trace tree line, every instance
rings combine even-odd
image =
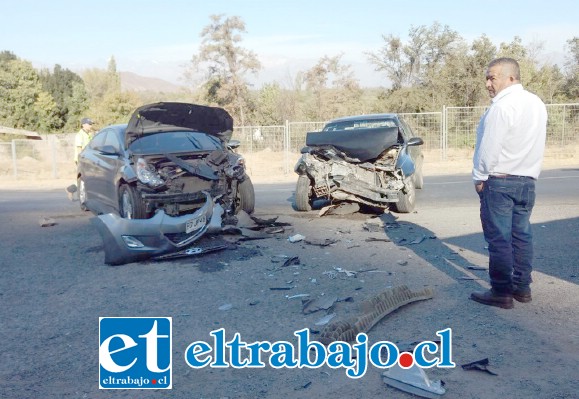
[[[155,93],[122,90],[114,56],[110,58],[107,69],[94,68],[83,71],[80,75],[58,65],[51,69],[35,69],[30,62],[19,58],[9,50],[0,52],[0,125],[46,133],[73,132],[78,130],[81,117],[90,116],[100,126],[125,122],[136,107],[146,103],[158,101],[184,101],[223,107],[230,112],[238,126],[279,125],[287,121],[324,121],[339,116],[380,112],[421,112],[438,111],[444,106],[475,106],[488,104],[488,96],[484,84],[484,73],[489,61],[497,57],[511,57],[520,61],[523,86],[541,97],[545,103],[577,102],[579,98],[579,36],[567,40],[566,58],[563,66],[540,61],[541,43],[524,44],[518,36],[509,43],[494,44],[485,34],[469,43],[455,31],[436,22],[429,26],[411,26],[406,40],[391,34],[383,36],[383,47],[366,54],[368,62],[384,75],[384,88],[362,88],[351,66],[342,61],[343,54],[324,55],[309,69],[297,73],[288,88],[275,81],[254,89],[249,79],[259,75],[261,65],[256,54],[242,45],[246,30],[244,21],[238,16],[228,17],[222,14],[210,16],[210,22],[200,33],[202,42],[182,75],[186,85],[180,93]]]

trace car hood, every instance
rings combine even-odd
[[[312,147],[317,147],[330,145],[345,153],[348,156],[363,162],[375,159],[383,152],[392,146],[398,144],[399,131],[398,127],[383,127],[379,128],[373,128],[353,130],[322,131],[320,132],[308,132],[306,136],[306,145]]]
[[[206,133],[217,137],[226,143],[230,140],[233,130],[233,119],[227,111],[221,108],[200,105],[188,103],[172,102],[160,102],[141,106],[135,110],[130,119],[126,129],[126,146],[136,139],[144,135],[158,133],[187,129]]]

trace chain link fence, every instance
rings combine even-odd
[[[241,142],[237,151],[245,156],[248,169],[251,174],[266,174],[271,177],[292,174],[294,165],[300,156],[300,150],[304,146],[307,132],[321,130],[325,122],[288,122],[284,125],[272,126],[244,126],[235,128],[232,138]],[[476,141],[476,129],[480,118],[485,111],[485,107],[445,107],[442,112],[420,113],[408,113],[402,114],[418,136],[424,140],[423,151],[428,154],[427,161],[458,160],[471,158]],[[21,179],[37,178],[41,179],[60,178],[69,178],[74,179],[75,167],[73,160],[74,134],[63,134],[45,135],[42,140],[28,140],[18,139],[7,142],[0,142],[0,176]],[[547,157],[577,157],[579,145],[579,104],[552,104],[547,106],[549,116],[547,130]]]

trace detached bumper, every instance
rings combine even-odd
[[[114,213],[104,214],[90,220],[97,228],[103,240],[105,256],[105,263],[111,265],[118,265],[147,259],[154,256],[170,253],[184,248],[204,235],[210,226],[215,206],[221,207],[215,204],[209,193],[204,193],[206,197],[205,204],[194,213],[176,217],[168,216],[164,211],[160,210],[152,217],[148,219],[125,219]]]

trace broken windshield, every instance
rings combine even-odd
[[[138,154],[172,153],[176,153],[196,151],[210,151],[222,149],[221,141],[216,137],[205,133],[186,131],[178,131],[176,132],[166,132],[155,134],[150,134],[139,138],[130,144],[130,150]]]

